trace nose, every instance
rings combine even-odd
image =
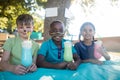
[[[26,30],[23,31],[26,32]]]
[[[27,26],[24,26],[23,31],[26,32],[27,32],[26,27]]]
[[[87,31],[85,32],[88,34],[91,32]]]

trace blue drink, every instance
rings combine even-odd
[[[23,45],[22,46],[22,57],[21,62],[23,66],[28,67],[32,65],[32,51],[31,42],[30,44],[28,43],[29,44],[22,42],[25,44]]]

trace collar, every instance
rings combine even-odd
[[[23,41],[18,34],[16,37],[18,41],[19,39],[19,42],[22,42]]]
[[[58,49],[58,48],[52,39],[50,39],[50,42],[49,40],[51,48],[54,49]],[[64,44],[65,40],[63,38],[62,40],[62,50],[64,48]]]

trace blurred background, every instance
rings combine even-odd
[[[49,24],[54,20],[58,20],[58,19],[64,22],[66,31],[65,33],[65,37],[64,38],[71,40],[72,40],[74,44],[77,40],[78,41],[79,30],[82,24],[83,23],[87,21],[91,22],[95,25],[96,29],[96,33],[95,38],[103,41],[104,45],[110,53],[120,53],[120,33],[119,29],[120,25],[119,23],[120,19],[120,0],[0,0],[0,45],[2,46],[6,40],[7,39],[11,37],[15,37],[17,34],[16,24],[15,23],[17,16],[23,13],[27,13],[32,15],[34,19],[35,25],[34,30],[31,35],[31,38],[37,42],[41,44],[43,41],[49,39],[50,37],[48,33],[49,28]],[[54,8],[53,12],[47,11],[49,8],[53,9]],[[50,14],[54,14],[53,16],[48,16],[47,12]],[[56,16],[55,13],[56,11]]]

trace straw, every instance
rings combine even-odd
[[[30,40],[30,36],[31,32],[27,32],[28,40]]]

